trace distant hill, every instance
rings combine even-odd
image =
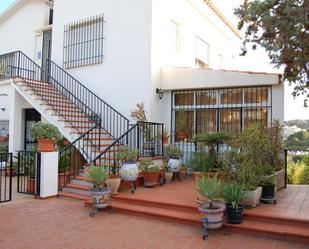
[[[285,125],[288,126],[297,126],[299,128],[305,129],[309,130],[309,119],[307,120],[293,120],[285,121]]]

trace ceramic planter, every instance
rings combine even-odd
[[[276,191],[277,191],[285,187],[285,170],[283,169],[279,171],[278,170],[275,174],[276,180]]]
[[[105,208],[109,205],[110,199],[110,197],[111,189],[107,187],[108,188],[103,188],[99,190],[90,190],[90,193],[92,197],[93,201],[93,207],[99,209]]]
[[[124,162],[120,170],[120,175],[122,180],[127,181],[129,181],[134,182],[137,178],[139,174],[139,171],[138,166],[136,162]]]
[[[253,191],[246,191],[246,192],[245,196],[242,202],[245,206],[252,207],[254,207],[258,205],[259,204],[262,192],[262,187],[260,187]]]
[[[224,203],[218,203],[220,202],[216,203],[213,203],[213,205],[215,209],[208,209],[209,205],[208,203],[202,204],[201,204],[199,208],[199,212],[206,216],[208,219],[208,228],[211,229],[218,229],[222,227],[224,214],[226,207]]]
[[[43,152],[53,152],[55,149],[54,150],[55,142],[56,141],[49,139],[38,139],[38,151]]]
[[[121,179],[120,176],[113,176],[109,177],[106,181],[106,184],[111,190],[112,191],[111,194],[118,194],[119,188],[121,183]]]
[[[161,174],[161,172],[143,172],[144,186],[149,187],[154,186],[158,184],[159,184],[159,178]]]
[[[244,205],[239,204],[237,209],[236,207],[236,209],[231,206],[233,205],[228,205],[226,206],[227,222],[233,224],[240,224],[242,222],[242,218],[244,207]]]
[[[179,172],[181,165],[181,160],[177,158],[170,158],[168,162],[168,165],[169,171],[174,172]]]
[[[170,183],[173,177],[173,172],[165,172],[165,177],[164,175],[165,179],[165,183]]]

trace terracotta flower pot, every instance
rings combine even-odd
[[[70,177],[69,172],[58,172],[58,176],[59,186],[62,187],[66,184],[70,182]]]
[[[27,192],[31,193],[35,193],[36,180],[34,179],[28,178],[27,181]]]
[[[121,177],[116,175],[117,176],[110,176],[106,181],[106,186],[110,188],[112,192],[110,193],[113,195],[118,194],[119,189],[121,182]]]
[[[178,131],[177,134],[177,138],[181,141],[186,140],[184,139],[188,136],[187,135],[186,133],[182,131]]]
[[[56,141],[49,139],[38,139],[38,151],[43,152],[53,152],[55,149],[54,150],[55,142]]]
[[[199,208],[198,208],[200,212],[208,218],[208,228],[211,229],[218,229],[222,227],[224,214],[226,207],[224,203],[213,203],[214,209],[209,209],[209,203],[203,203],[205,204],[201,204]]]
[[[144,186],[149,187],[154,186],[158,184],[159,184],[159,178],[161,174],[161,172],[157,171],[159,172],[145,172],[143,173],[144,181]]]

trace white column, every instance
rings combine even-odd
[[[41,175],[40,182],[40,196],[41,198],[45,198],[49,197],[56,196],[58,192],[58,152],[41,152],[41,172],[40,177]]]

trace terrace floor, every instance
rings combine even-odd
[[[0,205],[0,249],[7,249],[109,249],[173,249],[215,249],[269,249],[309,249],[308,245],[266,238],[259,236],[244,235],[237,233],[226,235],[221,231],[211,231],[208,241],[202,240],[200,228],[195,226],[140,217],[116,213],[115,214],[104,211],[98,213],[94,218],[90,218],[88,214],[88,208],[86,208],[79,202],[62,199],[37,200],[33,199],[31,201],[25,202],[14,202],[3,205]]]
[[[254,209],[246,209],[246,212],[251,214],[260,213],[258,214],[264,213],[272,216],[289,217],[309,220],[309,185],[288,185],[286,189],[282,189],[276,192],[277,204],[266,204],[262,203]],[[191,206],[197,205],[195,201],[197,198],[203,200],[203,198],[197,191],[195,185],[195,181],[190,178],[179,182],[173,182],[162,187],[148,188],[139,187],[133,196],[129,191],[122,192],[116,197],[129,197],[132,199],[149,199],[155,202],[165,202],[182,205]]]

